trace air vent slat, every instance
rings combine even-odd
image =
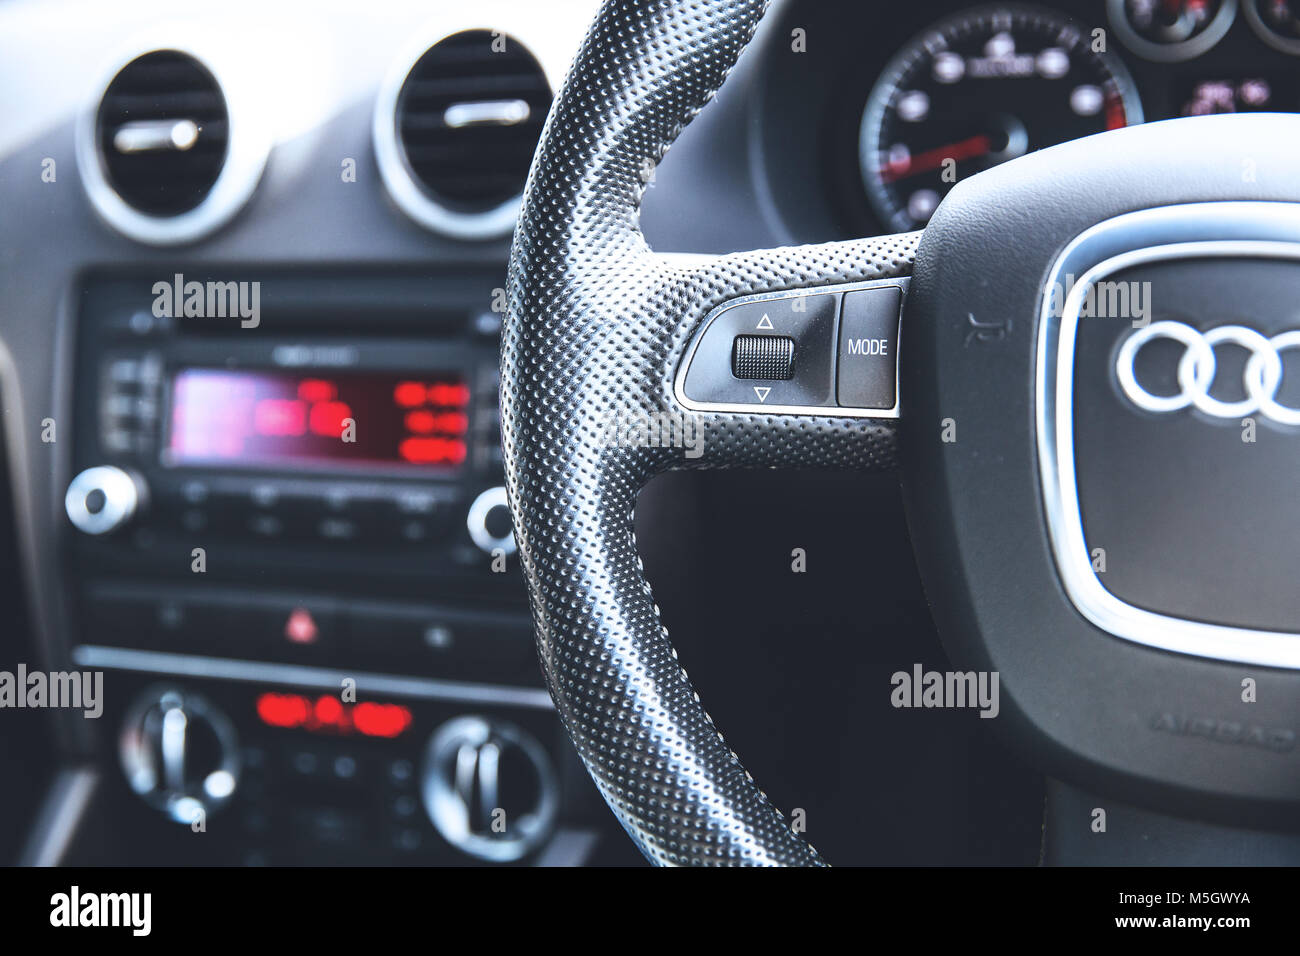
[[[110,83],[100,103],[96,123],[96,137],[107,181],[125,202],[141,212],[160,217],[176,216],[200,205],[220,176],[229,151],[229,115],[224,95],[212,74],[192,56],[175,51],[154,51],[129,62]],[[161,143],[139,150],[121,152],[114,137],[126,125],[163,120],[190,120],[199,127],[196,138],[169,145],[165,126]]]
[[[524,99],[543,98],[549,103],[550,89],[542,79],[524,74],[507,75],[488,75],[480,76],[464,75],[425,79],[415,83],[408,83],[404,95],[413,108],[423,108],[426,104],[435,105],[450,98],[462,98],[471,100],[490,99],[505,95]]]
[[[185,92],[169,91],[165,93],[149,93],[117,95],[112,106],[129,119],[178,117],[196,119],[225,119],[225,106],[219,97],[213,97],[208,91]]]
[[[552,97],[543,69],[517,40],[493,36],[490,31],[476,30],[453,35],[434,45],[413,66],[399,91],[393,120],[403,159],[414,180],[431,200],[453,213],[469,215],[491,211],[520,194]],[[497,101],[523,101],[528,110],[463,125],[449,126],[446,119],[448,108]]]

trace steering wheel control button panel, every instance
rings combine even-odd
[[[902,300],[909,279],[893,278],[818,290],[789,291],[748,297],[720,305],[705,319],[678,371],[675,390],[679,403],[693,410],[748,412],[758,410],[783,414],[812,413],[854,417],[897,417],[897,347]]]
[[[837,394],[841,406],[892,410],[897,404],[897,350],[902,294],[898,286],[847,293],[843,297],[838,343],[837,372]]]
[[[766,406],[772,409],[822,407],[834,404],[834,374],[832,354],[839,297],[821,292],[756,298],[725,305],[710,317],[687,362],[683,388],[687,399],[698,407],[737,410]]]

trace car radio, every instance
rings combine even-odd
[[[72,524],[90,536],[132,527],[167,533],[204,533],[249,541],[301,541],[323,546],[446,546],[456,517],[470,541],[488,554],[514,550],[505,528],[489,529],[472,502],[499,481],[499,427],[495,403],[495,362],[463,344],[398,340],[342,346],[305,342],[232,342],[170,335],[152,341],[115,343],[101,353],[89,379],[98,383],[99,413],[93,440],[101,462],[80,472],[70,484],[66,503]]]
[[[413,666],[442,677],[537,682],[502,479],[498,398],[498,315],[490,308],[495,291],[488,276],[258,274],[249,269],[261,304],[257,322],[156,309],[153,276],[92,278],[86,283],[76,348],[75,436],[64,507],[73,528],[72,560],[83,603],[83,644],[288,663],[405,671]]]

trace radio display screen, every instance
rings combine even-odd
[[[338,372],[188,368],[177,371],[171,381],[167,460],[173,465],[216,464],[231,467],[365,465],[457,468],[466,461],[470,388],[461,374]]]

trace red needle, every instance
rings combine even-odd
[[[911,157],[904,161],[887,163],[879,172],[882,180],[887,183],[938,168],[947,160],[961,161],[991,152],[991,142],[987,135],[977,135],[961,141],[934,149]]]

